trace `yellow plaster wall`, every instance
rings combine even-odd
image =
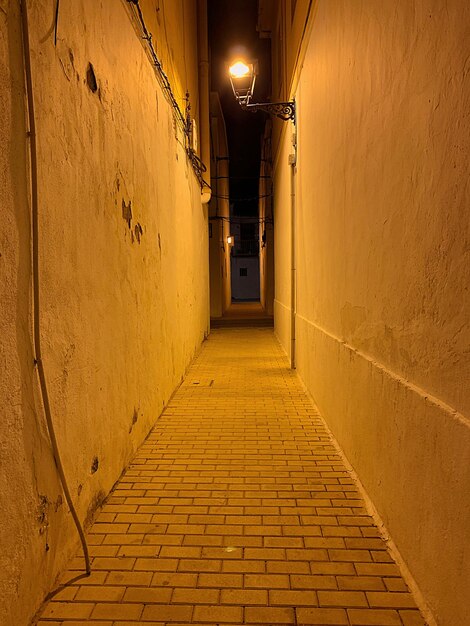
[[[29,2],[33,76],[37,123],[39,175],[41,322],[44,364],[50,392],[53,417],[70,489],[82,520],[89,521],[162,410],[208,331],[208,262],[207,213],[200,201],[200,188],[184,152],[181,133],[176,131],[173,116],[130,20],[125,2],[111,4],[89,0],[60,3],[57,48],[52,37],[54,2]],[[31,340],[31,276],[29,188],[21,34],[18,3],[1,0],[0,9],[0,205],[1,346],[0,495],[2,514],[0,542],[0,622],[6,625],[25,626],[79,545],[56,475],[36,381]],[[196,21],[185,22],[186,73],[197,86]],[[89,61],[94,67],[99,91],[92,94],[85,81]],[[193,11],[195,2],[165,4],[176,21],[182,8]],[[181,56],[181,28],[176,39],[168,43]],[[197,111],[197,89],[190,93]],[[155,42],[160,50],[165,47],[162,40]]]
[[[211,108],[211,180],[212,194],[209,207],[212,236],[209,241],[210,302],[210,315],[214,318],[222,317],[231,304],[231,266],[230,261],[231,247],[227,242],[227,238],[230,234],[229,183],[229,167],[227,138],[224,117],[219,97],[217,92],[212,92],[210,96]]]
[[[211,236],[209,240],[209,262],[210,284],[210,314],[211,318],[222,317],[222,309],[223,293],[222,289],[223,265],[223,257],[221,250],[223,235],[222,231],[223,225],[219,220],[210,220],[210,228]]]
[[[290,359],[291,353],[291,237],[291,174],[288,159],[291,149],[291,129],[286,128],[280,144],[279,150],[275,156],[274,165],[273,201],[274,205],[274,257],[275,261],[274,268],[274,318],[275,332]]]
[[[268,121],[266,124],[261,149],[261,159],[259,189],[259,213],[260,227],[259,234],[260,248],[259,252],[260,258],[260,299],[261,305],[267,315],[273,316],[274,301],[274,238],[273,205],[272,164],[272,124]],[[263,234],[265,239],[263,245]]]
[[[157,51],[164,70],[169,79],[178,104],[184,111],[186,94],[188,91],[191,99],[191,115],[197,122],[199,117],[198,84],[198,75],[195,71],[197,58],[196,49],[193,47],[195,43],[195,29],[197,22],[197,3],[193,0],[180,0],[176,2],[172,0],[139,0],[145,17],[148,29],[152,34],[154,43],[157,47]],[[198,123],[198,132],[201,127]]]
[[[470,595],[470,327],[470,237],[468,169],[470,150],[470,92],[468,71],[470,8],[464,0],[406,2],[363,0],[356,2],[319,0],[297,90],[299,148],[296,190],[297,274],[296,359],[299,372],[372,499],[440,626],[463,626],[468,623],[468,599]],[[286,202],[288,187],[285,138],[280,147],[276,181],[276,328],[285,350],[289,350],[284,311],[289,283],[286,258],[289,244]]]

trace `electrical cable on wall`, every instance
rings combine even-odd
[[[191,140],[192,125],[190,115],[189,94],[186,92],[186,109],[184,115],[174,95],[168,76],[164,72],[162,64],[157,55],[152,40],[152,35],[147,28],[143,14],[138,0],[126,0],[128,6],[133,17],[141,33],[141,39],[147,43],[147,53],[154,68],[157,79],[167,100],[172,107],[175,119],[178,125],[186,137],[186,152],[191,165],[202,189],[206,188],[210,189],[210,185],[203,179],[203,173],[207,171],[207,168],[190,144]]]
[[[60,0],[56,0],[55,14],[54,19],[54,46],[58,45],[57,44],[57,34],[58,28],[59,10],[59,6]]]
[[[41,351],[40,314],[39,246],[39,220],[37,156],[36,128],[35,119],[29,35],[27,7],[27,0],[20,0],[25,71],[29,130],[31,193],[32,243],[33,279],[33,341],[35,356],[35,363],[38,373],[41,396],[54,459],[64,494],[76,527],[80,540],[85,561],[86,575],[91,574],[91,568],[88,548],[83,530],[71,497],[61,459],[54,427]]]

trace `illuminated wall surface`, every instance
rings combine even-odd
[[[468,73],[470,5],[464,0],[409,2],[363,0],[358,2],[318,0],[305,44],[305,60],[294,89],[298,108],[298,163],[295,182],[296,202],[297,327],[296,354],[298,370],[371,497],[436,618],[441,626],[463,626],[469,623],[470,573],[470,296],[470,237],[468,167],[470,152],[470,90]],[[291,152],[290,130],[286,128],[276,157],[275,202],[276,248],[276,330],[287,352],[290,348],[290,183],[286,156]]]
[[[201,205],[199,184],[187,160],[174,119],[129,16],[127,2],[115,2],[111,11],[105,2],[61,2],[56,47],[53,40],[54,2],[29,2],[31,51],[38,135],[41,304],[43,355],[55,424],[71,492],[82,519],[90,520],[166,403],[204,337],[208,324],[208,233],[206,209]],[[34,371],[31,332],[31,280],[29,180],[19,2],[0,2],[0,264],[1,280],[0,351],[1,443],[0,624],[26,625],[79,543],[63,498],[51,454]],[[143,7],[179,104],[189,88],[193,115],[198,116],[196,29],[196,2],[165,3],[167,42],[161,18],[150,1]],[[86,72],[90,62],[94,67],[96,85]]]
[[[260,229],[259,233],[260,245],[259,253],[260,257],[260,302],[267,315],[273,316],[274,282],[274,240],[272,182],[272,149],[271,145],[272,133],[272,125],[270,119],[266,125],[262,143],[259,189],[259,209]]]
[[[231,304],[231,271],[230,262],[231,246],[226,242],[230,234],[229,185],[229,170],[228,149],[225,122],[218,94],[213,91],[210,95],[210,116],[211,154],[211,185],[212,191],[209,209],[209,235],[210,314],[212,318],[220,318]]]

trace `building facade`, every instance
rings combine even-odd
[[[42,357],[60,455],[79,518],[87,526],[167,402],[209,329],[208,259],[208,213],[201,194],[200,149],[193,151],[185,126],[189,104],[192,129],[198,129],[200,145],[204,146],[204,107],[200,105],[200,79],[205,59],[198,44],[198,8],[195,0],[164,4],[156,0],[140,3],[147,32],[151,32],[166,80],[156,67],[134,3],[118,2],[112,6],[92,0],[60,3],[57,15],[53,2],[27,2],[31,59],[23,52],[20,2],[0,3],[0,101],[1,317],[1,475],[0,623],[7,625],[27,624],[79,545],[54,462],[37,379],[33,341],[33,286],[31,236],[31,172],[27,115],[32,103],[25,97],[25,65],[30,59],[36,127],[38,188],[40,325]]]
[[[231,251],[232,245],[229,239],[231,232],[230,228],[229,187],[229,158],[227,138],[224,118],[218,92],[211,92],[211,183],[212,191],[210,204],[209,225],[210,282],[210,314],[212,318],[221,318],[230,306],[231,302]]]
[[[470,322],[469,317],[470,253],[468,163],[470,140],[468,64],[470,9],[464,0],[404,2],[303,0],[278,2],[260,1],[259,34],[272,37],[273,67],[273,100],[296,99],[297,125],[275,122],[273,137],[275,243],[275,327],[277,335],[364,486],[436,622],[444,626],[467,625],[470,592],[470,386]]]

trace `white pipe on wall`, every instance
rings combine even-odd
[[[209,71],[208,38],[207,9],[207,0],[198,0],[198,41],[199,63],[199,115],[201,146],[200,155],[202,161],[207,168],[203,175],[203,179],[208,185],[203,187],[201,195],[201,200],[203,204],[208,204],[211,198],[210,179],[210,142],[209,109]]]
[[[291,165],[291,336],[290,365],[291,369],[296,369],[296,286],[296,262],[295,258],[296,232],[295,199],[295,165]]]
[[[294,127],[292,137],[293,153],[289,155],[289,163],[291,171],[290,181],[291,189],[291,338],[290,365],[291,369],[296,369],[296,210],[295,177],[297,161],[297,134],[296,127]]]

